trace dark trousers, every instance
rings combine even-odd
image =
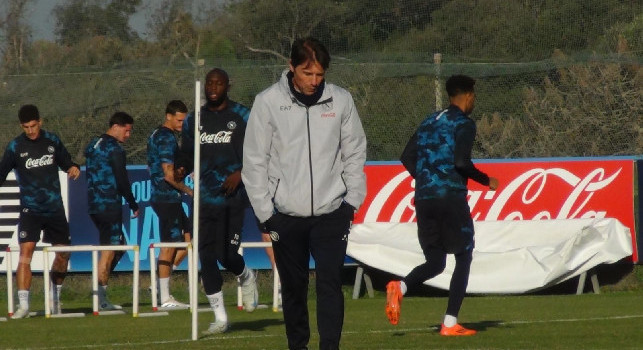
[[[309,317],[307,303],[309,276],[309,260],[311,254],[315,262],[317,305],[317,321],[320,338],[319,349],[339,349],[344,313],[344,300],[342,290],[341,272],[347,247],[347,237],[352,219],[352,211],[342,207],[333,212],[316,217],[295,217],[278,214],[271,230],[277,232],[271,234],[276,264],[281,280],[283,311],[289,349],[306,349],[310,338]]]
[[[468,282],[474,244],[473,224],[466,199],[462,197],[427,200],[415,201],[418,225],[418,238],[425,257],[426,261],[413,269],[404,279],[409,288],[419,285],[441,273],[445,269],[447,253],[455,253],[455,266],[450,283],[449,292],[449,300],[446,314],[457,317],[465,295]]]
[[[244,259],[238,252],[240,244],[245,208],[243,204],[237,205],[213,206],[204,205],[201,208],[201,214],[199,222],[200,228],[199,251],[199,257],[201,264],[201,275],[205,293],[209,295],[219,292],[222,288],[223,280],[218,263],[236,275],[241,274],[245,267]]]

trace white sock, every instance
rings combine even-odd
[[[160,299],[160,302],[163,302],[169,299],[169,294],[170,296],[169,289],[169,282],[170,278],[169,277],[167,278],[159,278]]]
[[[52,283],[51,293],[53,302],[58,303],[60,302],[60,295],[62,287],[62,283],[61,285],[55,284]]]
[[[240,284],[244,285],[254,277],[252,270],[248,269],[246,265],[244,268],[244,269],[241,274],[237,276],[239,278]]]
[[[106,294],[107,285],[99,285],[98,288],[98,292],[99,304],[101,304],[105,303],[107,299]]]
[[[403,296],[404,295],[405,295],[407,291],[407,286],[404,281],[401,281],[400,284],[400,288]]]
[[[445,315],[443,323],[446,327],[452,327],[456,325],[457,323],[457,317],[449,315]]]
[[[209,302],[214,312],[214,316],[216,321],[227,322],[227,314],[224,306],[223,295],[222,291],[210,295],[206,295]]]
[[[29,310],[29,290],[18,290],[17,295],[18,295],[19,305],[20,308],[25,310]]]

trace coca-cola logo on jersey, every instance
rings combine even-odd
[[[631,200],[622,200],[628,194],[628,181],[624,175],[632,171],[627,163],[609,167],[592,165],[582,162],[571,166],[535,166],[524,163],[502,164],[479,164],[479,168],[500,180],[500,185],[497,191],[490,190],[486,187],[470,181],[467,199],[470,207],[473,219],[477,221],[502,220],[526,220],[616,217],[628,226],[630,219],[627,215]],[[356,221],[363,222],[413,222],[416,217],[413,202],[415,182],[401,165],[366,166],[368,185],[367,197]],[[618,193],[621,199],[614,198],[614,193]],[[630,196],[633,189],[629,189]]]
[[[25,165],[26,169],[36,168],[51,165],[54,163],[54,159],[53,155],[45,155],[40,158],[32,159],[34,158],[28,158],[26,161]]]
[[[231,143],[232,133],[234,132],[230,131],[220,131],[214,134],[208,134],[204,132],[200,134],[200,143],[202,144],[221,143]]]

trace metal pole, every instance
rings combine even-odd
[[[193,235],[192,239],[193,247],[197,247],[193,253],[193,274],[192,281],[194,282],[191,289],[191,296],[190,301],[192,313],[192,340],[198,340],[198,309],[197,294],[198,268],[199,226],[200,180],[200,121],[201,99],[201,84],[200,80],[195,80],[195,87],[194,140],[194,167],[193,176],[194,180],[193,191]]]
[[[442,92],[439,79],[441,74],[441,65],[442,57],[441,53],[435,53],[434,56],[435,72],[436,70],[435,77],[435,100],[436,110],[442,110]]]

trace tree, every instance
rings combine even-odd
[[[199,45],[199,34],[192,17],[190,9],[192,6],[192,0],[164,0],[153,10],[148,26],[150,33],[164,52],[170,55],[170,63],[178,56],[182,56],[194,53]]]
[[[25,11],[30,0],[10,0],[0,4],[0,32],[4,41],[0,49],[2,54],[4,68],[15,72],[19,72],[25,60],[25,53],[29,45],[29,39],[31,31],[29,26],[25,20]]]
[[[218,27],[241,48],[248,52],[275,57],[281,60],[285,60],[295,39],[307,36],[318,36],[327,41],[333,41],[333,35],[339,31],[344,30],[342,18],[346,8],[340,3],[321,0],[245,0],[232,2],[226,8],[227,15],[219,18]]]
[[[68,45],[74,45],[85,39],[97,36],[104,36],[116,38],[123,42],[128,43],[133,41],[139,37],[129,24],[129,19],[141,2],[141,0],[68,0],[64,4],[58,5],[52,11],[56,21],[55,33],[58,37],[59,44]]]

